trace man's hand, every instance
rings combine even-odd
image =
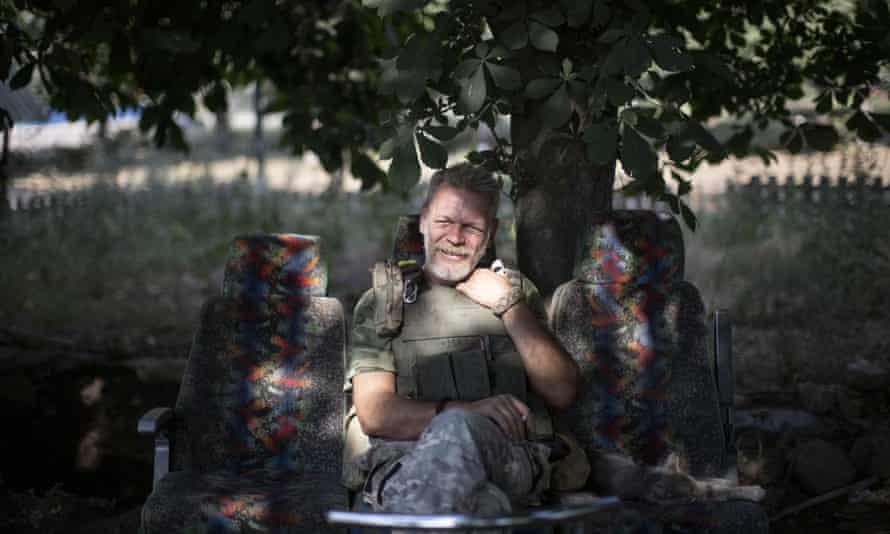
[[[531,426],[531,410],[521,401],[508,393],[486,398],[470,403],[465,409],[485,415],[492,419],[510,436],[517,441],[525,440]]]
[[[490,269],[484,268],[477,268],[465,281],[456,285],[455,289],[477,303],[488,308],[492,308],[497,302],[508,294],[513,287],[507,277],[496,273]]]

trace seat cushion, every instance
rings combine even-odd
[[[649,464],[659,463],[671,452],[668,410],[668,383],[670,376],[670,344],[664,341],[663,302],[652,302],[641,289],[616,297],[603,285],[572,281],[558,287],[552,300],[551,314],[553,333],[579,365],[581,378],[576,399],[567,418],[574,434],[591,455],[596,451],[620,452]]]
[[[180,390],[175,410],[178,426],[174,449],[177,453],[177,467],[203,473],[224,469],[236,473],[264,470],[271,476],[292,476],[299,473],[328,473],[335,479],[339,478],[342,449],[342,421],[343,415],[342,380],[345,355],[345,326],[342,307],[336,299],[297,296],[287,298],[254,300],[223,297],[211,299],[205,307]]]
[[[346,509],[346,496],[336,477],[308,474],[273,481],[250,475],[234,476],[224,472],[201,474],[186,472],[170,472],[164,477],[146,502],[142,512],[142,529],[145,534],[178,532],[201,533],[273,533],[304,534],[336,531],[324,523],[324,512],[331,508]]]

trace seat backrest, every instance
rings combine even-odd
[[[330,473],[335,480],[339,477],[342,448],[342,380],[345,355],[345,326],[341,304],[335,299],[324,297],[327,282],[317,237],[290,234],[240,236],[235,238],[225,272],[223,296],[210,299],[204,310],[181,387],[175,410],[179,422],[178,441],[175,446],[179,467],[204,472],[221,469],[237,474],[254,474],[271,479],[303,473]]]
[[[676,220],[647,211],[629,210],[599,213],[584,233],[576,260],[575,278],[561,285],[554,294],[550,308],[551,329],[582,369],[582,382],[567,422],[590,455],[597,451],[620,452],[638,461],[652,465],[663,462],[670,453],[676,453],[693,475],[717,475],[724,456],[717,396],[707,352],[702,302],[696,288],[683,280],[683,240]]]

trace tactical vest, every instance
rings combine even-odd
[[[375,325],[378,335],[391,338],[397,373],[396,384],[397,393],[408,398],[432,401],[446,399],[472,402],[496,394],[511,394],[528,405],[533,414],[530,439],[551,439],[554,434],[553,421],[544,401],[529,388],[521,357],[500,318],[451,287],[434,285],[423,285],[419,270],[386,262],[376,264],[374,271]],[[346,487],[355,488],[361,484],[363,475],[355,471],[355,461],[371,446],[351,408],[347,421],[343,479]],[[516,272],[513,283],[523,283]]]
[[[434,401],[443,399],[473,401],[499,394],[511,394],[528,405],[534,414],[533,438],[550,438],[554,432],[547,407],[540,398],[529,391],[525,370],[520,357],[500,318],[451,287],[435,285],[422,285],[421,271],[410,262],[397,265],[390,262],[378,263],[374,268],[375,321],[378,334],[393,338],[392,349],[396,360],[398,393],[409,398]],[[516,271],[512,271],[511,280],[515,285],[524,283]]]

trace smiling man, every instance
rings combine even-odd
[[[420,215],[420,230],[424,237],[425,263],[416,283],[418,294],[405,297],[400,317],[394,317],[397,329],[381,329],[381,317],[393,311],[377,301],[393,287],[366,291],[355,308],[346,390],[352,394],[353,408],[349,417],[344,481],[376,510],[410,513],[460,513],[501,514],[537,502],[550,484],[552,461],[564,454],[566,447],[555,435],[551,412],[567,408],[574,398],[578,372],[576,364],[542,326],[544,315],[537,292],[526,278],[479,264],[496,231],[500,187],[496,179],[483,169],[465,164],[435,173]]]

